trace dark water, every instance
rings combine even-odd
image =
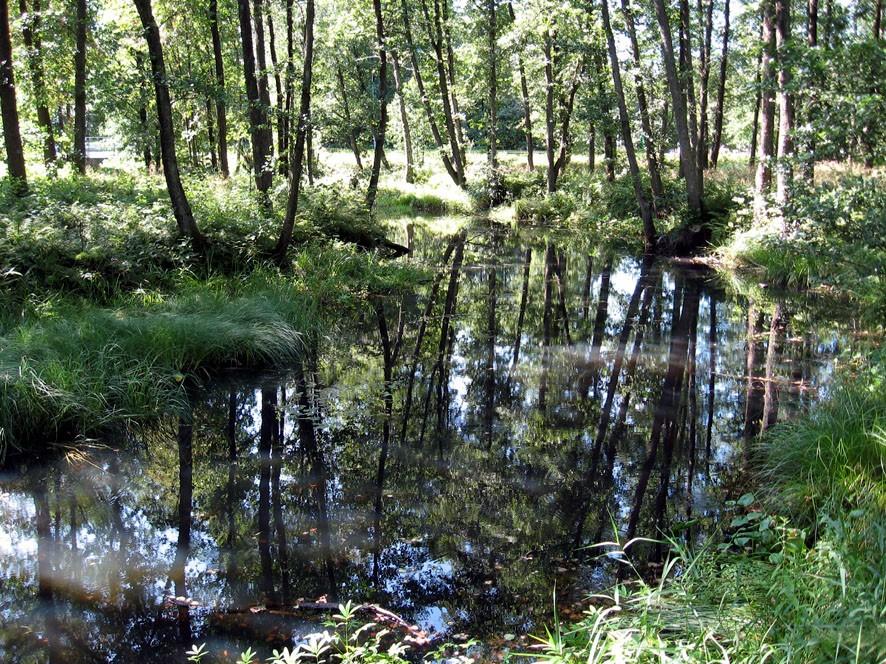
[[[579,250],[566,238],[519,238],[481,227],[456,238],[420,237],[412,260],[441,268],[439,284],[402,298],[386,297],[361,321],[345,321],[319,352],[271,377],[227,376],[194,392],[192,417],[170,417],[158,428],[65,449],[53,461],[36,467],[18,464],[0,475],[0,656],[6,662],[179,661],[190,644],[206,642],[218,650],[297,639],[319,627],[323,617],[308,610],[286,615],[249,608],[290,606],[302,599],[375,601],[431,632],[482,634],[530,631],[552,615],[554,587],[562,610],[611,581],[614,563],[597,560],[593,542],[669,533],[696,542],[717,523],[721,501],[748,460],[759,428],[804,411],[827,391],[834,358],[850,341],[849,325],[795,300],[752,303],[728,294],[709,272]],[[642,558],[654,560],[661,552],[647,546]]]

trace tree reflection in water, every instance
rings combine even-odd
[[[0,563],[0,650],[61,662],[104,660],[119,652],[139,652],[144,661],[165,661],[192,641],[255,642],[250,607],[288,606],[300,599],[374,599],[426,628],[473,632],[528,630],[550,614],[550,589],[566,604],[607,583],[614,569],[590,555],[587,546],[602,539],[658,536],[683,523],[686,540],[696,543],[719,516],[714,487],[749,455],[760,429],[808,404],[817,387],[828,381],[830,359],[848,340],[844,326],[804,302],[748,303],[725,292],[710,274],[649,259],[635,260],[570,244],[552,233],[535,241],[480,226],[441,239],[416,229],[414,261],[430,266],[433,276],[419,295],[374,294],[364,319],[345,320],[333,343],[308,350],[299,364],[259,377],[221,376],[190,391],[191,411],[148,430],[44,464],[18,465],[2,476]],[[317,627],[315,615],[286,624],[283,637]],[[648,547],[637,556],[662,557],[661,548]]]

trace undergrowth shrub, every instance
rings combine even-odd
[[[778,285],[803,288],[811,287],[836,293],[859,303],[861,315],[877,326],[886,320],[886,188],[878,177],[846,177],[837,182],[823,184],[813,188],[805,188],[798,183],[790,202],[782,209],[771,205],[763,219],[754,219],[750,205],[737,209],[728,222],[733,237],[718,249],[718,255],[726,265],[756,269],[763,272],[766,279]]]

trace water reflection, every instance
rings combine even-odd
[[[604,583],[613,570],[593,559],[587,545],[614,537],[653,536],[678,528],[693,542],[718,518],[718,487],[748,459],[758,432],[807,405],[828,382],[832,357],[846,342],[839,323],[819,319],[812,325],[805,302],[749,303],[730,297],[708,273],[658,262],[577,250],[553,236],[526,241],[493,226],[441,238],[416,233],[414,259],[432,267],[434,275],[422,293],[401,299],[375,295],[366,320],[353,321],[334,347],[270,377],[226,377],[191,393],[191,409],[159,427],[58,458],[50,464],[6,470],[0,482],[0,656],[9,661],[89,661],[109,659],[167,661],[195,641],[226,645],[285,642],[318,626],[314,609],[287,610],[301,601],[374,600],[428,629],[453,632],[522,631],[550,615],[552,587],[565,605]],[[661,558],[662,549],[649,546],[642,556]]]

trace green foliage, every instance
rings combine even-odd
[[[544,660],[555,662],[657,662],[662,660],[684,662],[876,662],[886,657],[886,628],[881,617],[886,598],[886,446],[883,354],[879,352],[859,374],[847,379],[834,395],[810,417],[775,427],[764,438],[757,453],[762,457],[760,484],[768,489],[763,500],[750,493],[727,503],[728,518],[725,536],[718,546],[707,545],[695,553],[672,539],[672,555],[656,585],[641,579],[615,586],[609,594],[598,596],[584,619],[568,628],[557,628],[541,639]],[[623,551],[637,542],[631,542],[608,553],[629,565]]]
[[[740,208],[730,221],[735,236],[718,250],[718,256],[728,265],[762,270],[767,280],[778,285],[824,290],[858,302],[862,316],[877,325],[886,319],[886,192],[880,179],[875,177],[845,177],[834,183],[823,184],[812,189],[799,188],[784,209],[770,208],[768,223],[754,221],[749,207]]]
[[[299,664],[335,662],[342,664],[406,664],[412,660],[406,656],[411,648],[410,637],[393,632],[374,621],[361,622],[360,615],[362,607],[349,602],[339,605],[337,613],[324,623],[326,630],[309,634],[296,647],[273,651],[272,655],[265,660],[270,664]],[[209,654],[205,644],[193,646],[186,654],[189,662],[200,664]],[[421,661],[438,662],[448,650],[461,650],[447,644],[431,653]],[[242,653],[238,661],[247,664],[257,660],[257,655],[249,648]],[[466,657],[457,657],[459,664],[470,664],[473,660]]]
[[[515,218],[517,222],[544,225],[557,225],[564,224],[576,209],[576,203],[570,195],[562,192],[556,192],[548,196],[518,199],[515,204]]]
[[[411,269],[383,269],[371,255],[340,247],[310,245],[295,256],[291,275],[264,268],[243,276],[183,280],[174,295],[143,291],[118,298],[113,307],[105,308],[77,300],[54,298],[34,307],[0,338],[0,427],[4,444],[20,448],[30,443],[113,426],[153,420],[165,414],[185,412],[185,387],[207,372],[236,367],[255,370],[288,366],[308,348],[313,348],[341,319],[342,312],[358,310],[370,294],[388,292],[413,284],[418,273]]]

